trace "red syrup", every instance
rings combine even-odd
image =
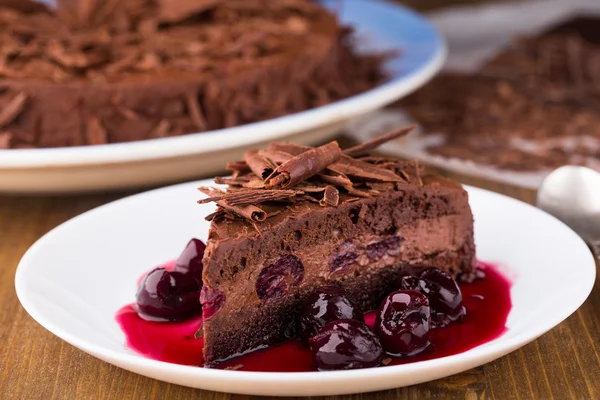
[[[498,268],[491,263],[478,263],[486,277],[471,283],[459,283],[467,313],[462,323],[454,323],[443,328],[433,330],[429,348],[416,356],[401,358],[384,356],[389,365],[395,365],[427,360],[458,354],[493,340],[506,332],[506,320],[512,306],[510,296],[510,281],[498,272]],[[151,322],[143,320],[135,311],[135,305],[127,305],[117,312],[116,319],[125,334],[128,347],[150,359],[185,365],[202,366],[202,355],[203,339],[195,340],[194,335],[201,325],[201,315],[183,322]],[[314,370],[311,352],[298,340],[292,340],[287,342],[238,357],[222,364],[219,368],[264,372],[306,372]],[[370,312],[365,315],[365,322],[372,327],[375,317],[375,312]]]

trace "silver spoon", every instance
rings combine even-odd
[[[537,206],[564,222],[586,241],[600,261],[600,173],[586,167],[576,166],[563,166],[550,173],[544,180],[538,191],[537,200]]]

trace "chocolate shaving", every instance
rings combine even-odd
[[[295,188],[305,193],[321,193],[325,191],[326,186],[320,186],[306,182],[301,182],[303,183],[298,184]]]
[[[254,222],[261,222],[267,219],[267,213],[262,209],[258,207],[253,205],[235,206],[229,204],[225,201],[221,200],[217,200],[216,204],[221,207],[225,210],[233,213],[249,221]]]
[[[332,186],[327,186],[325,189],[323,198],[320,202],[321,207],[322,206],[328,206],[337,207],[339,203],[339,190]]]
[[[352,195],[353,196],[365,198],[369,198],[373,197],[372,194],[366,191],[361,190],[353,188],[352,188],[348,190],[348,194]]]
[[[291,143],[273,142],[275,143],[270,143],[268,149],[265,151],[276,151],[285,153],[290,154],[293,156],[297,156],[311,149],[311,147]]]
[[[344,154],[348,156],[355,156],[359,155],[376,148],[387,142],[398,138],[406,135],[416,128],[418,126],[415,124],[408,127],[401,129],[395,131],[383,136],[381,136],[372,140],[344,150]]]
[[[337,142],[334,141],[317,148],[311,149],[296,156],[282,164],[266,179],[265,184],[266,188],[274,188],[279,187],[284,188],[293,186],[317,174],[341,158],[342,152]]]
[[[107,133],[105,129],[98,118],[92,116],[87,123],[86,127],[86,131],[85,135],[87,144],[94,145],[107,144]]]
[[[186,102],[188,110],[190,117],[197,128],[201,131],[207,130],[207,123],[202,112],[200,105],[198,101],[197,93],[189,93],[186,98]]]
[[[395,186],[394,185],[393,183],[385,182],[366,182],[365,184],[371,189],[381,193],[386,191],[389,190],[393,190]]]
[[[403,179],[392,171],[352,158],[345,155],[339,161],[333,165],[329,166],[329,169],[337,173],[347,175],[347,176],[366,180],[370,180],[382,182],[393,182],[402,181]]]
[[[353,186],[352,182],[345,174],[332,172],[327,170],[322,173],[317,175],[320,180],[326,183],[345,188],[350,188]]]
[[[264,180],[268,178],[274,171],[277,167],[277,165],[263,154],[255,150],[252,150],[245,153],[244,160],[254,174]]]
[[[0,112],[0,127],[7,125],[13,121],[22,111],[24,105],[27,100],[27,96],[25,93],[21,92],[14,97]]]
[[[168,120],[164,119],[159,122],[159,123],[150,134],[151,139],[152,138],[162,138],[167,137],[170,129],[170,124]]]
[[[0,132],[0,149],[8,149],[10,146],[12,138],[12,134],[9,132]]]
[[[250,204],[259,204],[265,202],[283,200],[303,193],[302,191],[290,190],[272,190],[248,189],[233,191],[223,192],[213,188],[204,187],[197,189],[209,196],[209,197],[198,201],[199,204],[222,201],[226,202],[229,206],[240,206]]]
[[[303,193],[302,191],[288,190],[244,190],[244,191],[228,193],[222,198],[229,204],[236,206],[246,204],[257,204],[270,201],[275,201],[287,199]]]
[[[422,187],[424,185],[421,176],[421,167],[418,160],[415,160],[415,173],[418,185],[418,186]]]
[[[224,213],[224,211],[220,210],[218,210],[206,216],[205,219],[207,221],[217,220],[223,217]]]
[[[236,161],[232,162],[228,162],[226,165],[226,169],[229,170],[242,172],[245,171],[250,171],[249,167],[245,161]]]
[[[254,178],[247,182],[242,185],[243,187],[251,189],[264,189],[265,187],[264,182],[262,179],[258,178]]]
[[[275,163],[278,164],[282,164],[292,158],[294,156],[289,153],[282,151],[270,149],[268,149],[263,151],[259,151],[259,154],[269,159]]]
[[[243,186],[249,182],[248,180],[241,177],[233,178],[216,177],[215,179],[215,183],[220,184],[235,186]]]

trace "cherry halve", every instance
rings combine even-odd
[[[298,322],[298,329],[301,338],[306,342],[312,337],[317,334],[322,327],[329,322],[342,319],[354,319],[359,321],[363,321],[363,314],[359,307],[350,300],[343,289],[335,286],[326,286],[318,289],[309,295],[303,303]]]
[[[187,274],[188,273],[201,282],[202,277],[203,265],[202,261],[206,247],[204,243],[201,240],[193,238],[187,245],[175,263],[173,270],[179,272]]]
[[[200,312],[201,308],[199,298],[201,287],[197,280],[190,276],[176,271],[169,271],[161,267],[153,270],[146,275],[140,283],[136,296],[137,308],[138,313],[143,319],[154,321],[180,321]]]
[[[331,272],[335,272],[343,270],[348,268],[355,264],[358,260],[359,252],[356,246],[351,241],[347,241],[342,243],[339,250],[330,255],[329,260],[329,266]]]
[[[199,299],[202,306],[203,320],[208,320],[216,313],[220,310],[224,303],[226,298],[224,293],[216,289],[213,289],[205,285],[202,288]]]
[[[255,285],[257,296],[263,301],[280,299],[291,287],[297,286],[304,280],[304,266],[301,260],[293,254],[289,254],[280,258],[275,262],[263,268],[260,272]]]
[[[364,322],[351,319],[343,319],[327,323],[313,338],[309,339],[309,344],[317,370],[344,370],[377,367],[380,363],[383,353],[382,347],[379,339]]]
[[[402,356],[408,356],[418,354],[427,348],[430,343],[429,337],[430,327],[430,310],[428,298],[418,291],[410,290],[402,290],[391,293],[384,299],[376,314],[374,329],[379,337],[385,351],[393,355]]]
[[[419,273],[417,276],[403,276],[399,284],[399,288],[403,290],[416,290],[422,293],[428,297],[431,310],[432,327],[443,327],[464,317],[466,311],[463,305],[462,298],[462,294],[457,283],[450,274],[437,268],[427,268]]]

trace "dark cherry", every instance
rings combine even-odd
[[[351,319],[343,319],[327,323],[314,337],[309,340],[309,345],[312,352],[316,367],[320,370],[345,370],[375,367],[380,364],[383,352],[379,339],[364,322]]]
[[[299,332],[302,339],[306,342],[312,337],[326,324],[333,321],[341,319],[355,319],[363,322],[363,313],[347,296],[344,290],[338,287],[332,286],[327,286],[318,289],[306,298],[301,309],[299,319]]]
[[[465,314],[465,310],[462,300],[462,294],[458,285],[450,274],[437,268],[427,268],[418,274],[418,277],[402,277],[400,284],[400,289],[409,290],[417,290],[428,297],[431,309],[433,327],[442,327],[446,326],[452,322],[461,319]]]
[[[302,281],[304,277],[304,266],[300,259],[296,256],[291,254],[282,257],[274,263],[264,267],[260,272],[256,284],[256,291],[259,298],[264,301],[269,300],[275,300],[282,297],[288,290],[290,286],[298,286]]]
[[[193,238],[189,242],[176,262],[173,270],[184,273],[189,273],[201,282],[203,267],[202,260],[206,247],[204,243],[201,240]]]
[[[340,247],[339,251],[335,252],[329,257],[329,261],[330,271],[333,272],[339,271],[348,268],[357,262],[359,254],[355,246],[349,241],[345,241]]]
[[[401,356],[415,355],[426,349],[430,343],[429,337],[430,327],[430,310],[428,298],[418,291],[410,290],[401,290],[388,295],[383,301],[376,314],[374,328],[381,341],[384,349],[391,354]]]
[[[152,320],[176,321],[185,319],[200,311],[201,308],[199,298],[201,287],[197,280],[190,276],[176,271],[169,271],[162,268],[156,268],[147,274],[139,285],[136,297],[138,313],[143,319]]]
[[[204,285],[200,293],[200,303],[202,306],[203,320],[208,320],[215,314],[219,311],[225,302],[225,294],[220,291],[216,289],[213,289],[205,285]]]
[[[368,257],[373,260],[377,260],[381,258],[386,255],[394,256],[399,254],[401,242],[401,238],[397,236],[390,236],[382,240],[370,243],[367,245],[365,251]]]

